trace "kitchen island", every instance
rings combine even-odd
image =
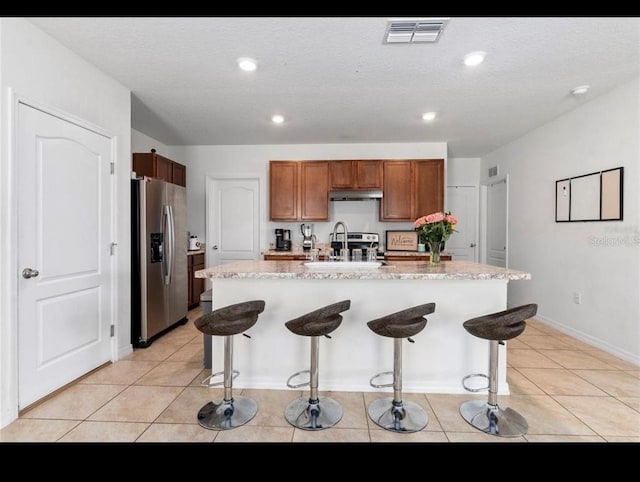
[[[487,373],[489,342],[470,336],[461,324],[470,318],[507,308],[507,284],[511,281],[531,279],[529,273],[464,261],[443,261],[440,265],[432,266],[423,261],[406,261],[374,269],[358,269],[357,263],[345,268],[307,268],[302,261],[241,261],[197,271],[195,277],[210,279],[213,291],[213,309],[253,299],[263,299],[266,305],[256,324],[248,333],[252,338],[236,336],[234,340],[234,368],[242,373],[233,383],[240,388],[286,389],[286,380],[294,372],[309,368],[309,339],[292,334],[283,324],[287,321],[326,305],[346,299],[351,299],[351,309],[343,313],[343,322],[330,339],[321,338],[319,372],[320,390],[358,391],[373,391],[368,382],[374,374],[393,369],[393,340],[375,335],[366,325],[367,321],[419,304],[435,302],[436,308],[424,330],[413,338],[416,342],[404,344],[403,363],[403,390],[407,392],[464,393],[460,379],[471,373]],[[212,337],[213,371],[221,371],[223,364],[223,341],[221,337]],[[507,394],[505,346],[501,346],[499,369],[500,394]]]

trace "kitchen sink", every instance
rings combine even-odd
[[[314,261],[312,262],[303,262],[303,266],[310,268],[333,269],[377,269],[388,264],[384,261],[355,261],[351,262],[339,261]]]

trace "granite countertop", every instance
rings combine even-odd
[[[249,260],[220,265],[195,272],[195,278],[272,279],[365,279],[394,280],[413,279],[436,280],[526,280],[531,279],[530,273],[466,261],[444,261],[434,267],[423,261],[404,261],[396,265],[392,264],[375,269],[349,268],[332,269],[322,268],[309,268],[303,265],[304,261],[273,261]]]
[[[205,249],[203,248],[196,250],[189,250],[187,251],[187,255],[190,256],[198,254],[205,254]]]

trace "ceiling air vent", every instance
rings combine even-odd
[[[491,167],[488,170],[488,177],[494,177],[498,175],[498,165]]]
[[[426,19],[390,19],[387,24],[387,28],[384,40],[384,43],[429,43],[436,42],[439,38],[447,23],[450,18],[428,18]]]

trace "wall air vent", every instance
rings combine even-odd
[[[390,19],[387,24],[387,28],[383,43],[432,43],[437,41],[450,18],[426,18],[424,19]]]
[[[498,174],[498,165],[491,167],[488,170],[488,177],[496,177]]]

